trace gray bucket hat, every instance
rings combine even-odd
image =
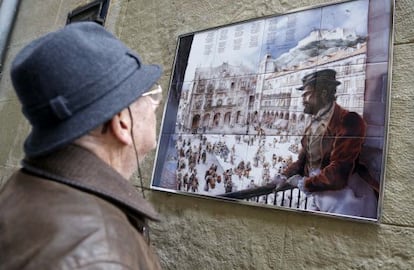
[[[66,145],[107,121],[132,103],[152,87],[160,77],[162,73],[161,67],[157,65],[144,65],[138,55],[98,24],[91,22],[79,22],[67,26],[55,32],[50,33],[32,42],[18,53],[12,64],[11,76],[14,87],[21,102],[23,113],[32,125],[32,129],[24,144],[24,151],[28,157],[41,156]]]

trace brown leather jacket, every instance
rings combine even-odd
[[[129,182],[93,154],[77,146],[70,146],[46,157],[23,161],[23,169],[15,173],[0,191],[0,269],[8,270],[17,269],[160,269],[159,262],[147,242],[142,231],[146,231],[146,219],[158,220],[157,214],[147,201],[146,202]]]

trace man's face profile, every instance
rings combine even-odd
[[[321,107],[322,100],[315,89],[315,87],[311,85],[307,85],[304,89],[304,93],[302,94],[304,110],[304,113],[309,114],[316,115],[319,110]]]
[[[157,124],[156,115],[156,111],[160,104],[162,99],[162,89],[160,85],[156,84],[151,90],[145,93],[135,102],[130,106],[132,115],[136,121],[134,121],[134,140],[140,143],[140,148],[136,150],[140,153],[140,156],[146,155],[149,152],[156,147],[156,122]]]

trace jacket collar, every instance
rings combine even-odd
[[[332,135],[336,133],[336,130],[334,130],[340,127],[341,126],[337,123],[340,123],[341,119],[341,117],[345,111],[346,112],[348,111],[346,110],[341,107],[335,102],[334,105],[334,110],[330,119],[327,129],[328,134]]]
[[[105,199],[139,215],[143,215],[152,220],[159,220],[159,216],[150,203],[145,200],[136,190],[132,184],[112,168],[94,154],[79,146],[74,145],[70,145],[49,155],[33,158],[25,158],[22,162],[23,168],[30,173],[46,178],[53,181],[59,182],[96,195]]]

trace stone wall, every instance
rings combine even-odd
[[[165,269],[410,269],[414,263],[414,186],[411,180],[410,171],[414,164],[414,141],[411,137],[414,131],[414,93],[411,88],[414,82],[414,0],[395,0],[395,27],[388,146],[382,219],[380,224],[370,224],[286,211],[263,208],[158,192],[147,192],[149,198],[164,218],[161,223],[152,223],[152,242],[158,253]],[[207,1],[179,0],[112,0],[106,26],[130,46],[142,55],[146,63],[158,63],[164,66],[165,72],[161,81],[162,86],[167,90],[172,68],[178,35],[207,28],[278,13],[282,13],[301,7],[335,2],[326,0],[248,0],[233,1],[211,0]],[[30,128],[21,114],[19,103],[12,89],[9,74],[10,63],[16,53],[31,40],[47,32],[57,29],[65,24],[67,13],[77,7],[91,1],[71,0],[50,0],[38,1],[22,0],[2,72],[0,83],[0,185],[4,183],[12,172],[18,167],[23,154],[21,145]],[[152,170],[153,155],[144,161],[145,186],[149,186],[149,180]]]

